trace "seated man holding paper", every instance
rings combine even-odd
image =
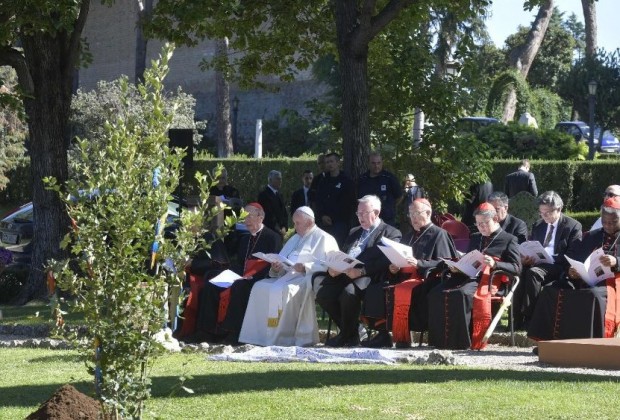
[[[536,241],[544,248],[547,258],[541,258],[542,254],[537,256],[522,252],[522,260],[523,270],[521,276],[521,281],[516,290],[513,303],[516,329],[527,329],[541,290],[544,286],[560,278],[568,267],[564,255],[571,245],[581,239],[582,233],[582,227],[580,223],[562,213],[563,202],[560,196],[554,191],[547,191],[536,198],[541,218],[533,224],[530,241]],[[527,247],[536,244],[526,244],[521,246]]]
[[[446,264],[450,265],[450,272],[444,274],[443,282],[428,293],[429,314],[429,345],[440,348],[463,349],[467,348],[480,349],[484,347],[483,337],[491,323],[491,292],[488,287],[490,275],[493,270],[500,269],[512,274],[518,274],[521,268],[520,259],[516,237],[503,231],[500,226],[495,208],[489,203],[484,202],[475,210],[474,215],[479,232],[472,236],[469,247],[469,252],[456,263],[446,260]]]
[[[269,278],[257,282],[252,289],[239,338],[240,342],[259,345],[304,346],[313,345],[319,341],[314,298],[311,282],[312,275],[316,272],[326,270],[322,263],[329,252],[338,250],[337,242],[333,237],[316,226],[313,212],[308,206],[300,206],[293,215],[293,221],[296,233],[287,242],[275,261],[271,255],[262,256],[273,262],[269,271]]]
[[[618,299],[620,291],[620,248],[619,244],[620,230],[620,197],[610,197],[605,200],[601,208],[601,218],[603,227],[589,232],[581,241],[577,241],[570,247],[565,256],[570,264],[567,277],[553,282],[542,290],[535,308],[528,333],[529,337],[536,340],[613,337],[620,322]]]
[[[222,275],[207,281],[200,294],[199,303],[199,308],[196,332],[188,341],[204,341],[216,342],[221,340],[233,344],[237,342],[252,287],[259,280],[266,276],[269,269],[269,264],[251,255],[257,252],[278,252],[282,246],[281,235],[263,225],[264,213],[262,206],[258,203],[254,202],[246,205],[244,209],[247,214],[244,221],[249,234],[242,235],[238,244],[236,259],[233,264],[232,270],[227,270]],[[225,275],[228,281],[218,281]]]
[[[410,204],[408,214],[413,231],[405,235],[398,246],[406,248],[398,255],[393,255],[399,249],[396,245],[390,250],[390,243],[386,246],[378,245],[390,260],[389,271],[391,275],[388,280],[390,284],[395,284],[393,288],[393,299],[388,299],[387,317],[392,319],[392,337],[397,348],[409,347],[411,343],[410,331],[426,331],[428,327],[428,313],[427,294],[431,289],[439,284],[440,277],[435,277],[424,280],[428,270],[440,264],[442,258],[449,259],[456,259],[457,253],[454,243],[449,233],[431,222],[432,207],[429,201],[423,198],[417,198]],[[377,299],[376,305],[380,305],[386,301],[385,297],[375,293],[374,297],[366,296],[366,304],[372,298]]]
[[[383,237],[397,241],[402,237],[400,231],[382,221],[379,217],[381,209],[381,201],[377,196],[367,195],[358,200],[357,217],[361,225],[351,230],[343,246],[342,251],[362,263],[342,271],[331,268],[325,273],[315,278],[315,285],[318,289],[316,296],[316,300],[319,304],[332,318],[340,330],[339,334],[327,340],[326,345],[334,347],[355,346],[359,344],[359,334],[358,327],[362,300],[366,297],[368,285],[378,283],[389,265],[389,261],[377,246]],[[381,332],[374,337],[374,341],[362,344],[377,347],[387,346],[391,347],[392,343],[384,321],[382,326],[375,325]],[[378,288],[369,293],[378,293],[384,297],[383,287]]]

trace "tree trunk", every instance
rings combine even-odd
[[[149,21],[153,8],[153,0],[138,0],[138,17],[136,25],[136,35],[135,58],[134,80],[136,84],[144,82],[144,74],[146,67],[146,59],[148,42],[148,38],[145,37],[142,29],[145,22]]]
[[[228,157],[233,154],[233,147],[231,131],[230,110],[230,103],[229,84],[225,74],[219,70],[215,72],[216,88],[216,128],[218,152],[218,157]],[[227,37],[217,41],[216,54],[219,58],[227,57],[229,41]]]
[[[509,58],[510,62],[510,66],[519,71],[524,78],[527,78],[530,68],[539,50],[541,44],[543,40],[553,12],[553,0],[547,0],[541,5],[537,15],[527,36],[526,43],[512,51]],[[514,115],[516,110],[517,99],[515,90],[511,89],[505,102],[502,120],[505,123],[514,119]]]
[[[32,81],[32,96],[27,96],[24,102],[29,128],[31,169],[33,188],[33,243],[31,269],[28,279],[17,299],[19,303],[46,296],[45,267],[50,258],[60,259],[64,255],[59,246],[61,239],[68,230],[69,222],[64,206],[57,193],[46,190],[43,181],[44,177],[55,177],[60,184],[64,183],[68,177],[67,150],[69,141],[68,134],[68,124],[74,63],[67,63],[68,47],[67,35],[62,33],[52,36],[45,33],[35,33],[31,36],[21,38],[25,59]]]
[[[594,0],[581,0],[585,24],[586,46],[585,52],[587,58],[592,58],[595,56],[597,48],[597,33],[596,10],[596,4]]]
[[[364,48],[356,49],[352,44],[353,32],[349,29],[356,27],[358,19],[356,1],[345,0],[336,2],[336,15],[337,41],[339,56],[339,61],[342,89],[342,107],[341,105],[343,146],[344,170],[353,180],[365,171],[370,150],[370,134],[368,110],[368,76],[367,72],[368,52],[368,44]]]

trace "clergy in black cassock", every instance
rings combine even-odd
[[[620,197],[612,197],[605,200],[601,210],[602,228],[591,231],[580,241],[574,242],[565,255],[575,260],[583,262],[597,249],[602,248],[606,255],[600,257],[600,264],[611,268],[613,277],[599,282],[590,288],[573,268],[569,268],[567,277],[556,281],[545,287],[540,293],[528,331],[528,336],[536,340],[568,339],[575,338],[599,338],[613,335],[619,322],[617,305],[607,306],[608,294],[614,296],[619,292],[616,287],[620,279],[620,248],[619,244],[620,230]]]
[[[472,334],[473,324],[476,320],[472,318],[473,299],[478,287],[481,275],[471,278],[458,271],[449,274],[440,285],[431,290],[428,295],[429,311],[429,345],[441,348],[464,349],[472,346]],[[490,270],[500,269],[512,274],[518,274],[521,268],[519,251],[516,237],[503,231],[499,225],[496,210],[491,204],[485,202],[480,205],[474,214],[479,233],[473,234],[468,251],[479,250],[485,257],[485,266],[489,266]]]
[[[440,277],[436,276],[425,279],[426,273],[441,262],[441,258],[452,259],[457,258],[457,252],[453,241],[447,231],[435,225],[431,221],[432,208],[428,200],[423,198],[417,198],[408,207],[408,214],[413,230],[402,238],[400,244],[411,246],[414,259],[409,260],[410,266],[400,268],[393,264],[389,266],[389,274],[380,286],[387,287],[387,297],[382,293],[367,294],[364,304],[364,316],[370,318],[380,316],[388,319],[388,328],[392,329],[393,337],[397,347],[406,347],[410,345],[411,339],[409,331],[427,331],[428,313],[427,296],[428,292],[439,283]]]
[[[252,287],[257,281],[268,276],[269,264],[252,256],[255,252],[276,253],[282,248],[282,240],[280,235],[262,224],[264,217],[264,212],[260,203],[250,203],[244,207],[247,214],[245,224],[248,229],[249,233],[240,238],[237,250],[236,260],[231,269],[245,278],[234,282],[228,290],[228,305],[221,305],[221,296],[225,289],[206,281],[200,295],[199,312],[196,330],[196,334],[192,337],[193,341],[216,341],[225,338],[227,342],[236,343],[242,324]]]

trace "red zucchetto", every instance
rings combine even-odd
[[[620,209],[620,196],[612,196],[614,197],[609,197],[604,200],[603,205],[605,207],[607,207],[615,209]]]

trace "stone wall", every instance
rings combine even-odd
[[[113,80],[124,74],[134,80],[137,5],[135,0],[116,0],[113,6],[109,7],[97,2],[92,2],[84,34],[93,56],[93,63],[87,68],[79,69],[79,85],[81,89],[88,90],[94,89],[99,80]],[[231,98],[237,96],[239,100],[238,115],[238,131],[240,139],[253,138],[256,119],[271,119],[284,109],[295,109],[303,115],[307,113],[305,102],[325,93],[326,87],[313,80],[309,71],[302,71],[298,76],[297,81],[290,83],[283,83],[276,77],[268,77],[261,79],[269,84],[272,90],[240,90],[235,86],[231,86]],[[211,119],[215,112],[215,95],[214,72],[200,70],[199,65],[202,59],[212,57],[215,52],[215,42],[205,41],[192,48],[178,46],[170,63],[170,72],[166,80],[166,87],[173,91],[179,86],[186,92],[191,94],[197,99],[196,120]],[[162,43],[149,40],[147,64],[159,54]]]

